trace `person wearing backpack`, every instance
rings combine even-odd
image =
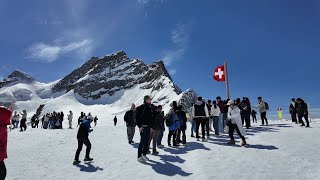
[[[177,132],[180,127],[180,121],[177,113],[178,109],[177,103],[178,102],[174,101],[173,102],[171,105],[172,109],[170,111],[166,116],[166,125],[169,129],[168,140],[168,145],[170,148],[173,144],[174,147],[178,146],[177,139]],[[172,145],[171,142],[171,138],[172,140]]]
[[[261,116],[262,124],[263,126],[265,121],[267,126],[268,126],[267,114],[267,110],[269,110],[269,106],[267,102],[266,104],[262,99],[262,97],[258,97],[258,105],[252,107],[259,109],[258,110]]]
[[[205,102],[203,101],[202,97],[198,97],[198,101],[194,104],[192,111],[193,116],[195,121],[196,121],[196,137],[198,141],[200,139],[199,132],[199,128],[201,124],[202,136],[202,141],[205,142],[207,141],[205,137],[205,127],[206,119],[210,118],[209,117],[209,114],[208,109]]]

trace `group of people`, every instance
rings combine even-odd
[[[132,104],[131,109],[125,113],[124,118],[127,129],[127,134],[129,145],[134,143],[133,139],[136,126],[138,126],[141,139],[140,140],[138,151],[138,161],[142,163],[148,161],[147,154],[151,154],[149,150],[150,144],[152,142],[152,154],[157,155],[159,153],[156,148],[163,148],[162,141],[164,132],[167,126],[168,134],[167,143],[168,147],[175,147],[186,144],[186,133],[188,119],[192,123],[191,132],[191,137],[195,137],[199,142],[201,138],[203,142],[206,142],[210,136],[210,132],[215,132],[216,137],[217,136],[222,133],[229,133],[230,139],[229,145],[235,143],[233,136],[235,130],[237,131],[242,140],[242,145],[246,145],[245,137],[246,132],[243,127],[244,123],[246,128],[251,128],[250,117],[251,114],[254,118],[253,122],[257,122],[256,117],[257,112],[251,108],[256,108],[261,115],[262,125],[268,125],[268,121],[266,115],[269,108],[268,104],[258,97],[258,104],[255,106],[251,106],[250,100],[246,97],[244,97],[241,102],[240,98],[233,101],[228,99],[224,101],[219,96],[213,101],[210,100],[206,101],[200,96],[197,101],[189,110],[185,111],[181,105],[174,101],[171,104],[171,109],[165,116],[161,105],[156,106],[153,104],[150,96],[144,96],[144,103],[138,107]],[[201,137],[199,135],[200,125],[201,127]]]
[[[290,112],[292,118],[292,122],[298,124],[298,123],[302,125],[300,126],[310,127],[309,118],[308,104],[301,98],[296,98],[298,99],[292,98],[291,101],[289,108],[289,112]],[[306,123],[306,124],[304,123],[303,118],[305,119]]]

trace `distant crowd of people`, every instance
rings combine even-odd
[[[64,114],[65,113],[61,112],[56,113],[55,111],[51,113],[47,113],[41,117],[40,117],[35,114],[30,118],[30,122],[31,128],[55,129],[63,129]],[[22,113],[17,113],[19,112],[15,111],[11,119],[11,129],[21,128],[20,129],[21,132],[27,130],[27,118],[28,114],[27,113],[24,109]],[[85,113],[81,112],[81,113],[78,119],[78,126],[85,119],[92,116],[90,112],[87,116]],[[69,126],[68,129],[72,129],[73,113],[72,111],[69,111],[69,114],[67,114],[67,118]],[[97,125],[98,118],[96,116],[93,118],[95,126]]]

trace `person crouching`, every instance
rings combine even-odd
[[[228,118],[226,129],[227,132],[229,132],[230,142],[227,144],[235,144],[234,135],[233,137],[234,131],[235,129],[242,140],[242,146],[244,146],[247,144],[245,139],[244,135],[246,135],[246,131],[243,128],[243,126],[241,118],[240,109],[236,106],[235,105],[233,100],[230,100],[227,105],[229,106],[227,118]]]

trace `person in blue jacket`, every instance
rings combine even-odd
[[[86,153],[84,161],[91,161],[94,159],[90,158],[91,143],[88,137],[89,137],[89,132],[90,134],[93,130],[91,128],[91,122],[93,122],[93,118],[92,117],[88,117],[88,119],[83,120],[80,124],[79,129],[77,134],[78,144],[78,148],[75,155],[74,164],[76,164],[80,163],[79,158],[80,153],[82,150],[83,144],[85,144],[87,148],[86,149]]]
[[[171,147],[171,137],[172,139],[172,143],[174,147],[178,146],[177,137],[177,133],[180,128],[180,122],[179,118],[177,114],[178,108],[176,100],[175,102],[174,100],[171,106],[172,106],[172,108],[168,114],[167,113],[166,119],[167,123],[166,123],[169,129],[168,140],[168,146]]]

